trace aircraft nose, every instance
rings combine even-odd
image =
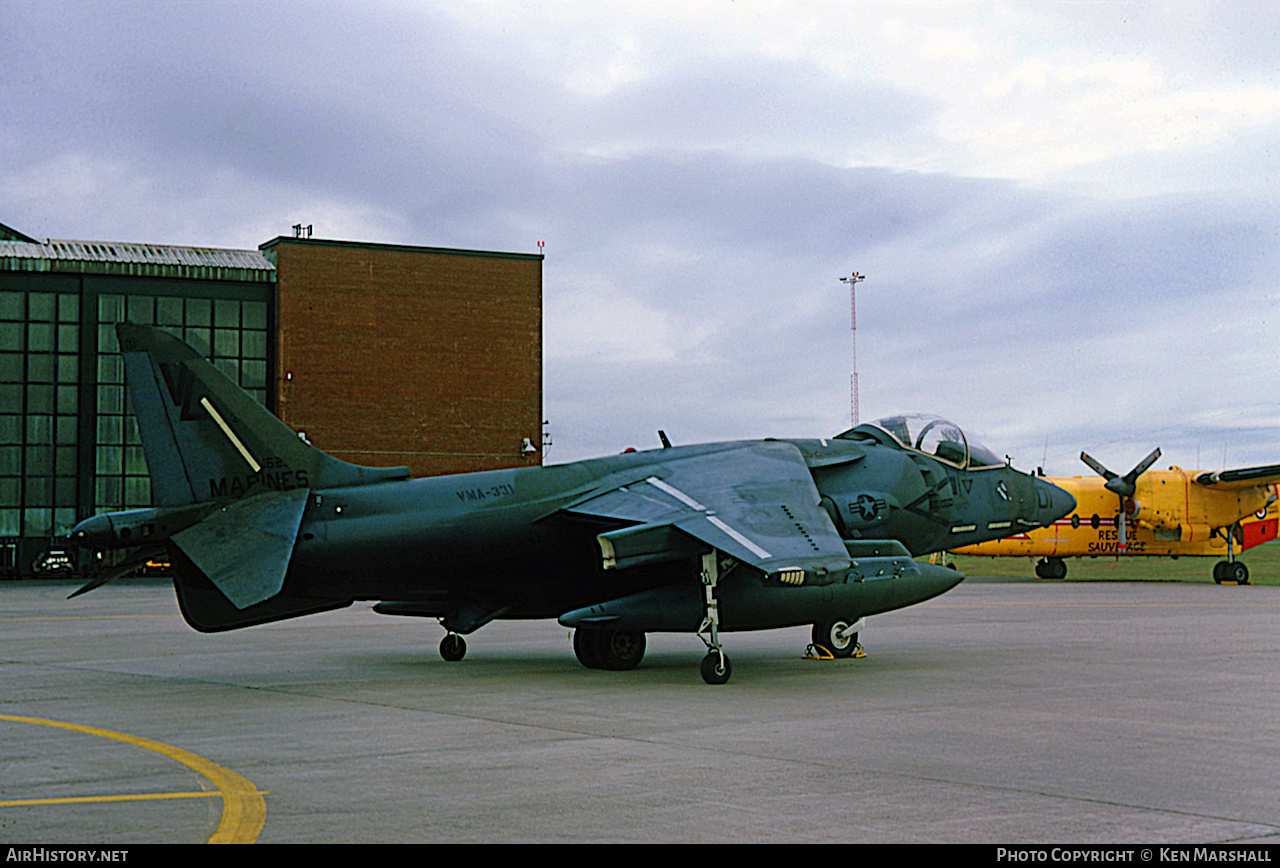
[[[68,536],[69,541],[82,548],[89,549],[108,546],[112,537],[112,528],[109,518],[105,515],[97,515],[84,520],[75,526]]]
[[[1052,522],[1069,514],[1075,510],[1077,505],[1076,499],[1067,491],[1042,479],[1035,479],[1038,506],[1037,513],[1037,519],[1046,527]]]

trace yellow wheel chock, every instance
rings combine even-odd
[[[803,659],[814,660],[833,660],[837,659],[831,651],[824,646],[814,643],[812,643],[807,646],[806,652]],[[860,643],[855,646],[854,652],[850,655],[851,659],[858,659],[865,658],[867,655]]]

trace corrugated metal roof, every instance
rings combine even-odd
[[[84,241],[53,239],[43,244],[0,240],[0,270],[91,273],[139,276],[172,277],[262,282],[270,282],[275,280],[275,266],[258,250],[185,247],[137,243]]]

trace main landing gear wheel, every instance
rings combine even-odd
[[[441,655],[444,660],[451,662],[456,662],[462,660],[466,652],[466,643],[461,635],[454,633],[449,633],[442,639],[439,649]]]
[[[1054,557],[1046,557],[1038,561],[1035,566],[1035,572],[1038,577],[1044,579],[1064,579],[1067,573],[1067,566],[1065,562],[1062,558]]]
[[[573,642],[575,654],[581,663],[588,668],[621,671],[635,668],[642,661],[646,648],[646,638],[643,632],[631,631],[594,630],[579,628],[574,631]]]
[[[703,659],[700,667],[703,680],[710,685],[717,685],[726,683],[729,679],[731,672],[731,667],[728,657],[721,652],[712,650]]]
[[[1249,584],[1249,574],[1247,566],[1243,562],[1235,561],[1223,561],[1216,564],[1213,570],[1213,575],[1215,582],[1220,584],[1227,582],[1243,585]]]
[[[858,633],[850,629],[854,622],[850,620],[835,620],[828,622],[814,623],[812,631],[812,641],[814,645],[827,649],[836,658],[848,658],[854,654],[858,646]]]

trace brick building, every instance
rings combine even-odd
[[[366,465],[408,465],[415,475],[508,467],[540,457],[542,397],[541,256],[278,238],[260,247],[277,269],[278,358],[275,373],[277,414],[318,447],[345,460]]]
[[[128,405],[113,324],[120,321],[153,324],[180,336],[317,446],[348,461],[376,466],[409,465],[415,476],[536,464],[541,461],[541,255],[485,252],[276,237],[253,251],[108,242],[38,241],[0,224],[0,576],[29,575],[34,561],[81,519],[100,512],[151,505],[149,478],[133,418]]]

